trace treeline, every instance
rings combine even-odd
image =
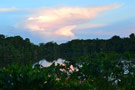
[[[6,64],[21,63],[25,64],[31,61],[32,63],[32,61],[36,61],[38,58],[38,46],[33,44],[33,42],[32,44],[28,38],[24,39],[22,37],[18,36],[11,37],[7,37],[3,35],[0,35],[0,65],[1,67],[6,65]]]
[[[83,55],[88,55],[96,53],[110,53],[115,52],[113,53],[118,53],[122,54],[126,52],[131,54],[135,53],[135,35],[132,33],[129,37],[121,38],[118,36],[114,36],[111,38],[106,40],[102,39],[95,39],[81,40],[77,39],[75,40],[69,41],[66,43],[58,44],[55,42],[41,43],[38,45],[34,45],[33,42],[32,44],[28,38],[24,39],[22,37],[18,36],[11,37],[7,37],[3,35],[0,35],[0,66],[3,66],[8,63],[22,63],[26,64],[31,61],[32,62],[39,61],[37,60],[45,59],[49,61],[57,60],[59,58],[63,58],[63,59],[67,58],[85,56]]]
[[[50,61],[61,57],[61,58],[65,58],[78,57],[91,54],[96,53],[113,53],[111,52],[118,53],[122,54],[126,52],[127,52],[131,54],[135,53],[135,35],[132,33],[129,37],[121,38],[118,36],[114,36],[111,38],[107,40],[101,39],[96,39],[80,40],[78,39],[70,41],[69,42],[58,45],[58,44],[54,42],[42,43],[39,44],[39,48],[40,54],[38,54],[42,57],[46,58]]]

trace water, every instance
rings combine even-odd
[[[40,62],[38,62],[33,65],[38,64],[39,64],[43,66],[44,67],[48,67],[52,65],[54,62],[57,66],[57,64],[63,64],[65,60],[64,60],[60,58],[52,62],[49,62],[44,59],[39,61]]]

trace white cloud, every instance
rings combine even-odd
[[[71,31],[73,30],[87,28],[92,28],[105,26],[105,24],[101,24],[89,25],[82,26],[81,24],[83,24],[87,23],[98,16],[101,13],[105,11],[115,9],[120,7],[120,5],[118,4],[112,4],[114,5],[110,5],[98,7],[84,7],[86,8],[80,7],[66,7],[48,8],[41,8],[34,10],[35,11],[31,14],[33,15],[29,15],[28,18],[16,24],[15,27],[18,28],[28,29],[31,32],[37,33],[49,39],[60,39],[75,38],[75,36],[73,32]]]

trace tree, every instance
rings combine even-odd
[[[131,34],[130,35],[130,39],[135,39],[135,34],[133,33]]]

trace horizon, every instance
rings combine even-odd
[[[122,39],[126,38],[130,38],[130,35],[133,34],[134,34],[135,37],[135,33],[130,33],[132,34],[127,35],[129,36],[121,37],[117,35],[114,35],[109,38],[104,39],[102,38],[91,38],[85,39],[81,39],[77,38],[79,39],[74,39],[66,41],[61,43],[53,41],[43,42],[37,43],[33,43],[30,38],[26,38],[28,37],[24,38],[19,35],[13,36],[7,36],[3,34],[0,34],[0,35],[4,35],[6,37],[4,38],[13,37],[20,36],[23,40],[28,39],[30,40],[30,43],[32,43],[36,45],[45,44],[50,42],[58,44],[58,45],[65,44],[72,41],[77,40],[85,40],[83,41],[88,40],[107,40],[111,39],[116,36],[120,37]]]
[[[112,0],[108,1],[104,0],[101,1],[97,0],[88,0],[84,1],[78,0],[71,1],[73,0],[64,1],[60,0],[54,1],[50,0],[50,1],[45,0],[31,1],[33,0],[25,1],[27,0],[20,1],[14,0],[14,2],[9,0],[4,0],[6,1],[1,1],[0,6],[0,34],[3,34],[7,36],[18,36],[18,35],[24,38],[29,38],[32,43],[37,44],[44,42],[45,43],[52,41],[59,43],[63,43],[76,39],[84,39],[82,40],[98,38],[101,39],[108,39],[114,36],[115,35],[117,35],[121,37],[128,37],[131,33],[135,33],[135,13],[134,11],[135,7],[134,5],[135,1],[117,0],[117,1]]]

